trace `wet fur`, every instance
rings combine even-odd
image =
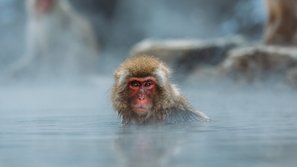
[[[192,119],[208,119],[203,113],[195,112],[191,105],[187,101],[181,94],[175,86],[171,84],[169,80],[170,72],[169,68],[159,60],[151,56],[142,55],[142,56],[133,57],[129,58],[121,64],[119,68],[115,72],[115,82],[113,86],[112,95],[112,100],[114,109],[119,112],[118,113],[121,118],[124,124],[135,123],[147,123],[162,122],[167,123],[184,121]],[[152,112],[142,117],[139,116],[133,112],[129,105],[129,95],[127,89],[127,82],[126,82],[129,77],[140,77],[153,76],[157,79],[157,89],[154,97],[153,98],[153,105]]]

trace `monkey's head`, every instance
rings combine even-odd
[[[27,0],[27,9],[28,13],[29,13],[34,16],[42,16],[47,15],[53,11],[56,6],[59,6],[58,2],[59,3],[63,2],[60,0]]]
[[[177,93],[177,90],[171,90],[175,88],[173,88],[169,81],[170,70],[166,65],[156,58],[149,56],[143,55],[129,58],[122,63],[116,70],[114,74],[115,78],[115,82],[113,86],[113,93],[112,95],[113,107],[117,110],[124,121],[129,121],[133,120],[140,121],[144,121],[152,117],[156,119],[163,119],[161,118],[156,118],[157,116],[162,117],[166,111],[166,106],[170,106],[174,105],[172,93]]]

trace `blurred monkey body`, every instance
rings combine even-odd
[[[55,4],[54,5],[55,1],[53,0],[39,0],[33,5],[35,5],[36,11],[37,12],[42,15],[49,12],[54,6]]]
[[[95,73],[99,55],[96,37],[89,22],[74,11],[67,0],[26,0],[26,6],[28,15],[27,28],[27,50],[25,55],[21,57],[20,61],[13,65],[12,71],[18,73],[23,71],[35,74],[39,76],[47,75],[57,77],[62,77],[64,78]]]
[[[124,124],[137,123],[135,124],[158,123],[173,123],[186,122],[196,120],[208,120],[207,116],[201,112],[195,111],[192,107],[182,95],[175,85],[171,84],[169,80],[170,75],[170,71],[168,67],[157,59],[153,57],[145,55],[142,55],[129,58],[122,63],[115,72],[115,82],[113,86],[112,97],[113,107],[120,115]]]
[[[296,45],[297,43],[297,1],[295,0],[266,0],[268,16],[268,20],[266,26],[265,34],[264,39],[266,44],[288,45]]]

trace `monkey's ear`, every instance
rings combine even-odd
[[[169,80],[170,72],[169,68],[165,66],[165,65],[161,63],[154,73],[157,79],[160,86],[164,86],[168,81]]]
[[[130,73],[126,70],[119,69],[115,71],[114,75],[117,81],[117,84],[121,85],[124,84],[126,79],[129,74]]]

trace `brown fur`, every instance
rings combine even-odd
[[[125,60],[116,71],[116,77],[118,77],[120,76],[119,72],[121,72],[125,70],[128,70],[129,74],[133,76],[138,77],[148,76],[152,74],[160,64],[160,62],[158,59],[148,56],[136,56],[138,57],[133,57]],[[167,66],[166,68],[168,68]]]
[[[164,122],[168,122],[169,116],[173,112],[186,112],[190,113],[194,115],[198,118],[204,118],[203,114],[196,113],[191,106],[182,95],[179,94],[176,89],[169,81],[169,77],[170,71],[167,66],[155,58],[150,56],[144,55],[130,58],[123,62],[115,72],[115,82],[113,86],[112,95],[112,100],[114,109],[118,112],[124,124],[133,123],[141,123]],[[129,95],[127,89],[127,84],[126,80],[130,77],[141,77],[152,76],[156,78],[160,78],[156,72],[157,69],[161,69],[164,73],[166,79],[164,84],[157,83],[157,89],[154,97],[153,98],[153,106],[152,110],[148,115],[141,117],[134,113],[131,108],[129,104]],[[126,76],[121,84],[120,77],[123,77],[124,73],[126,73]]]
[[[279,44],[284,45],[293,44],[293,45],[297,44],[297,1],[295,0],[266,0],[267,5],[268,19],[266,26],[265,34],[264,39],[266,44]]]

